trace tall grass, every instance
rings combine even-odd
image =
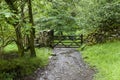
[[[49,48],[36,48],[35,51],[36,49],[36,53],[37,59],[38,57],[41,61],[41,65],[39,66],[46,66],[47,65],[49,61],[49,57],[52,52],[53,51]]]
[[[94,66],[97,70],[97,71],[94,77],[94,80],[120,80],[120,41],[116,41],[114,42],[110,42],[103,44],[99,44],[92,46],[87,47],[82,53],[84,60],[92,66]]]

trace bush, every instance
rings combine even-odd
[[[120,5],[120,2],[115,2],[117,3],[109,3],[102,7],[99,11],[99,17],[102,18],[98,20],[100,20],[99,24],[100,23],[99,27],[102,28],[109,30],[107,29],[111,28],[115,28],[120,26],[120,18],[119,20],[120,14],[119,15],[120,11],[120,7],[119,9]]]
[[[36,52],[36,54],[37,56],[33,58],[32,59],[29,55],[29,53],[28,51],[24,57],[20,57],[16,56],[14,58],[9,55],[12,55],[13,53],[9,53],[13,50],[9,50],[9,52],[7,48],[6,52],[8,52],[4,54],[4,57],[6,58],[1,58],[0,61],[0,80],[16,80],[20,79],[20,80],[25,77],[33,74],[34,71],[38,69],[36,68],[42,68],[46,65],[48,64],[48,58],[51,52],[51,49],[43,48],[38,49],[37,47]],[[17,52],[16,54],[14,53],[14,55],[17,55]],[[5,57],[6,56],[8,57]]]
[[[0,63],[0,79],[4,80],[8,79],[12,80],[11,79],[21,78],[28,75],[32,74],[34,70],[35,71],[39,66],[40,68],[40,64],[41,60],[38,58],[16,58],[18,59],[8,60],[1,60]]]

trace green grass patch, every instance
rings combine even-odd
[[[117,41],[113,42],[108,42],[103,44],[99,44],[92,46],[90,46],[86,47],[86,48],[82,53],[84,60],[92,66],[94,66],[97,70],[97,71],[94,77],[94,80],[120,80],[120,41]]]
[[[9,53],[14,51],[15,52],[19,51],[18,50],[17,45],[14,43],[7,45],[4,49],[4,53]]]

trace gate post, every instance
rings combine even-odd
[[[54,48],[53,43],[54,45],[54,29],[53,29],[49,31],[50,43],[49,47]]]
[[[82,33],[80,37],[81,41],[81,46],[83,43],[83,35]]]

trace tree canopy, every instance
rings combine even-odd
[[[11,41],[15,41],[18,46],[19,51],[21,51],[20,54],[24,53],[24,52],[23,48],[28,47],[24,45],[26,44],[32,47],[34,43],[33,44],[34,41],[35,33],[37,33],[42,30],[50,29],[54,29],[56,35],[78,35],[82,33],[83,34],[89,34],[89,32],[91,32],[97,29],[102,28],[106,29],[119,27],[120,25],[120,18],[119,20],[120,14],[120,1],[118,0],[103,0],[97,1],[99,0],[43,0],[39,1],[39,0],[14,0],[1,0],[0,3],[0,19],[1,33],[0,31],[1,37],[1,45],[10,43],[8,42]],[[36,52],[32,52],[33,51],[31,47],[31,53],[31,54]],[[27,40],[24,41],[25,37],[27,37]],[[26,42],[26,43],[23,42],[27,41]],[[7,42],[6,40],[7,38]]]

